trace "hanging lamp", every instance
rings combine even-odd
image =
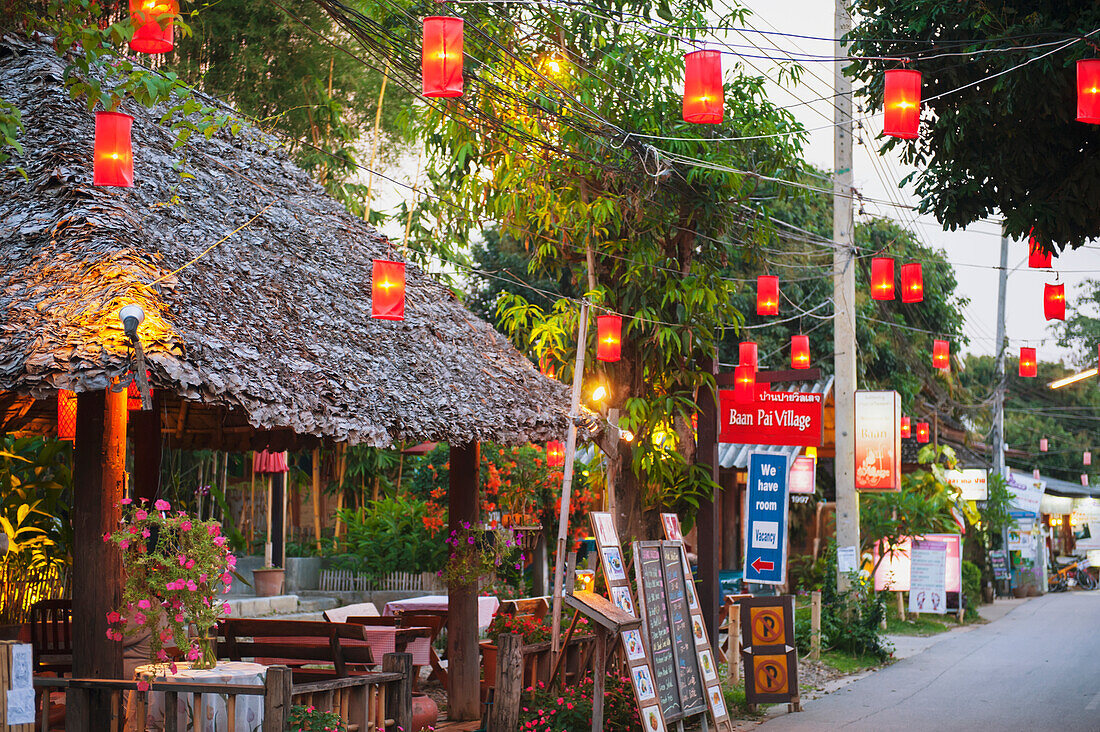
[[[1043,305],[1045,318],[1048,320],[1065,320],[1065,288],[1064,284],[1054,284],[1046,283],[1044,289],[1044,298]]]
[[[758,347],[756,342],[739,342],[739,361],[738,365],[751,367],[754,373],[758,370]]]
[[[75,392],[64,389],[59,389],[57,399],[57,425],[58,439],[65,441],[75,441],[75,436],[77,413],[77,396]]]
[[[907,263],[900,266],[901,294],[902,303],[918,303],[923,301],[923,282],[922,265],[919,263]]]
[[[737,403],[745,404],[752,403],[755,398],[755,371],[751,366],[739,365],[734,369],[734,398]]]
[[[950,345],[948,341],[936,339],[933,344],[933,351],[932,358],[933,366],[938,369],[948,369],[950,364]]]
[[[928,443],[930,440],[930,427],[928,422],[918,422],[916,426],[917,430],[917,434],[916,436],[918,443]]]
[[[406,280],[405,263],[378,259],[374,259],[373,263],[372,278],[372,318],[388,320],[404,320]]]
[[[790,363],[792,369],[806,369],[810,367],[811,363],[810,348],[808,335],[791,335],[791,342]]]
[[[903,69],[885,71],[884,103],[885,117],[884,134],[902,139],[916,139],[919,135],[921,88],[921,73],[915,70]]]
[[[93,186],[132,187],[134,179],[131,137],[132,116],[117,112],[100,111],[96,113],[93,170]]]
[[[683,100],[683,119],[689,123],[712,124],[723,122],[724,96],[721,53],[716,50],[699,50],[685,54],[685,84]]]
[[[1031,347],[1021,347],[1019,358],[1019,377],[1030,378],[1037,376],[1037,356],[1036,349]]]
[[[422,94],[427,97],[457,97],[463,95],[463,37],[464,23],[462,18],[446,16],[432,16],[424,19],[422,33]]]
[[[779,288],[777,276],[759,275],[757,282],[757,315],[778,315],[778,310]]]
[[[1077,60],[1077,121],[1092,124],[1100,124],[1100,59]]]
[[[548,467],[558,467],[564,465],[564,447],[562,442],[558,441],[548,441],[546,447],[546,461]]]
[[[1052,254],[1043,250],[1040,244],[1033,235],[1029,235],[1029,247],[1028,264],[1029,268],[1050,268],[1052,265]]]
[[[911,438],[912,434],[912,428],[911,417],[907,416],[902,416],[900,422],[901,438],[906,439]]]
[[[619,315],[610,314],[597,316],[597,359],[606,362],[616,362],[620,360],[621,354],[621,326],[622,320]]]
[[[178,3],[174,0],[129,0],[129,13],[134,32],[129,44],[132,50],[139,53],[158,54],[167,53],[173,49],[173,21],[178,12]]]

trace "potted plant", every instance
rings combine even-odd
[[[214,520],[201,521],[182,511],[172,513],[168,501],[157,500],[150,511],[144,498],[139,505],[125,498],[119,530],[102,538],[116,544],[122,552],[124,576],[123,606],[108,615],[108,637],[120,642],[125,634],[149,633],[152,661],[166,663],[170,661],[164,646],[171,642],[184,653],[192,668],[212,668],[217,665],[216,638],[211,632],[218,620],[230,611],[230,605],[219,600],[219,595],[229,592],[236,560],[229,550],[219,522]],[[197,638],[190,638],[189,627],[193,623],[197,630]]]
[[[282,594],[285,578],[285,568],[266,565],[264,568],[258,568],[253,570],[253,585],[257,596],[262,597],[270,597]]]

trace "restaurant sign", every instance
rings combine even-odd
[[[901,408],[900,395],[893,391],[856,391],[855,399],[855,489],[862,491],[899,491],[901,487],[901,445],[900,428]]]
[[[809,392],[771,392],[766,384],[758,384],[753,403],[738,403],[732,390],[720,390],[720,414],[721,420],[719,441],[723,443],[798,446],[821,446],[823,435],[823,412],[824,400],[822,394]]]

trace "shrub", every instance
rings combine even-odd
[[[346,732],[347,726],[338,713],[334,712],[325,712],[317,709],[312,705],[308,706],[294,705],[291,709],[287,722],[287,732]]]
[[[412,572],[437,571],[443,567],[448,553],[443,537],[433,536],[423,520],[431,511],[426,502],[415,498],[398,496],[379,500],[360,510],[344,509],[339,513],[347,528],[347,536],[343,539],[345,555],[339,562],[343,568],[367,571],[381,575],[399,571]]]
[[[580,684],[561,690],[547,687],[541,682],[535,687],[530,687],[525,691],[522,702],[518,729],[536,732],[589,732],[592,727],[592,703],[593,683],[591,678],[585,678]],[[619,732],[643,732],[631,682],[628,677],[611,674],[605,678],[604,707],[604,729]]]
[[[975,563],[964,560],[962,564],[962,585],[966,608],[964,617],[969,620],[977,619],[978,615],[978,608],[981,603],[981,570]]]

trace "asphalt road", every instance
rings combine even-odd
[[[1044,730],[1100,732],[1100,591],[1076,591],[1031,599],[994,622],[963,632],[954,632],[926,650],[869,675],[819,699],[804,701],[802,713],[781,715],[760,725],[765,732],[792,730],[850,730],[922,732],[926,730]]]

